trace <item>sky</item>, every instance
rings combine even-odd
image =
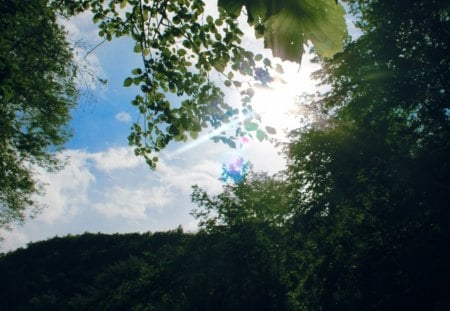
[[[62,22],[69,34],[70,41],[74,44],[76,59],[85,66],[85,74],[78,82],[82,92],[78,106],[72,112],[73,137],[58,156],[66,162],[66,166],[60,172],[52,173],[37,168],[35,174],[45,185],[45,194],[37,198],[43,207],[36,217],[27,219],[23,225],[15,225],[12,230],[0,232],[4,239],[0,244],[0,252],[10,251],[34,241],[44,240],[57,236],[73,235],[88,232],[116,233],[158,231],[174,229],[181,225],[185,231],[196,231],[196,220],[189,214],[194,206],[190,200],[191,186],[196,184],[211,194],[219,194],[224,183],[220,180],[223,164],[227,165],[241,158],[251,163],[255,171],[277,172],[285,168],[285,160],[279,149],[269,142],[248,141],[243,148],[232,149],[225,145],[204,139],[200,144],[188,140],[187,144],[173,143],[159,155],[160,159],[156,170],[152,171],[141,158],[135,156],[127,141],[131,125],[138,115],[136,110],[130,103],[136,94],[136,89],[123,87],[123,82],[132,69],[140,65],[138,55],[132,52],[133,47],[129,39],[121,38],[102,44],[86,57],[86,52],[101,42],[90,14],[84,14]],[[301,66],[287,62],[282,63],[285,73],[282,78],[286,83],[274,83],[271,90],[257,90],[253,103],[254,109],[262,114],[263,122],[274,127],[282,134],[285,128],[292,129],[298,126],[300,121],[291,113],[296,110],[296,97],[304,92],[315,93],[317,83],[308,76],[319,67],[309,61],[312,56],[304,56]],[[270,50],[263,50],[263,41],[255,39],[251,28],[243,21],[244,47],[271,57]],[[91,79],[89,73],[108,80],[108,84],[103,86]],[[207,10],[213,11],[214,7],[210,5]],[[206,129],[202,135],[208,134]]]

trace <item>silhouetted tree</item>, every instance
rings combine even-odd
[[[332,87],[317,103],[329,117],[327,123],[293,135],[294,141],[289,148],[289,171],[295,215],[293,219],[292,234],[296,237],[292,247],[294,255],[290,267],[295,270],[292,286],[300,310],[429,310],[437,307],[447,298],[449,289],[445,281],[450,275],[447,263],[450,259],[448,222],[450,218],[448,203],[450,199],[450,122],[449,118],[450,62],[448,31],[450,24],[448,3],[441,1],[349,1],[363,33],[356,41],[348,43],[344,51],[328,61],[321,61],[323,68],[316,75]]]

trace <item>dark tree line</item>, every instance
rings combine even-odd
[[[4,281],[0,287],[0,309],[5,310],[270,310],[284,309],[284,299],[280,293],[272,258],[265,246],[257,240],[255,228],[243,227],[225,232],[186,234],[181,229],[162,233],[133,234],[117,235],[87,234],[54,239],[29,245],[27,249],[8,254],[0,258],[0,271]]]

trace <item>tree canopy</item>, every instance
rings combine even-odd
[[[294,213],[292,231],[295,237],[293,261],[298,262],[295,294],[301,310],[420,310],[437,308],[445,299],[449,287],[443,283],[450,273],[446,265],[450,257],[447,245],[450,234],[447,223],[450,219],[448,204],[450,197],[450,169],[449,74],[450,58],[448,40],[449,6],[441,1],[390,2],[386,1],[348,1],[359,18],[358,24],[363,33],[356,41],[348,43],[343,52],[336,54],[332,59],[321,62],[323,68],[315,75],[332,88],[314,103],[329,117],[326,123],[293,134],[294,141],[289,147],[289,181],[293,190],[291,194]]]
[[[23,220],[25,209],[30,206],[36,206],[36,201],[31,196],[40,189],[31,166],[36,165],[50,169],[58,168],[58,162],[54,156],[56,150],[60,150],[70,135],[67,124],[70,119],[70,109],[76,104],[76,90],[74,82],[74,67],[71,50],[66,40],[65,33],[57,23],[55,12],[47,6],[47,1],[39,0],[35,1],[0,1],[0,158],[0,228],[8,227],[11,222]]]

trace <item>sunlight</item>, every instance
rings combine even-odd
[[[299,110],[297,100],[298,96],[305,92],[312,93],[316,91],[315,83],[310,77],[311,72],[315,70],[317,66],[311,66],[311,63],[304,63],[299,71],[299,64],[287,62],[283,63],[284,74],[280,77],[275,77],[274,81],[270,83],[267,87],[262,87],[256,88],[254,97],[252,101],[252,107],[254,111],[260,115],[264,126],[271,126],[277,130],[275,137],[280,138],[284,137],[286,130],[293,130],[299,126],[299,121],[296,115]]]
[[[204,135],[203,135],[189,143],[185,143],[184,145],[168,155],[169,159],[170,158],[174,156],[179,155],[200,145],[211,140],[214,137],[219,135],[223,132],[225,132],[231,128],[232,128],[244,120],[245,120],[245,117],[243,117],[238,120],[234,120],[228,123],[223,124],[223,125],[216,129]]]
[[[299,126],[299,121],[295,114],[300,110],[297,103],[297,97],[304,92],[314,92],[316,88],[313,80],[310,79],[311,71],[318,69],[306,60],[306,63],[302,64],[301,70],[299,70],[299,64],[288,62],[283,63],[284,74],[278,77],[274,77],[274,80],[266,86],[255,87],[255,93],[251,103],[254,112],[260,115],[262,123],[261,128],[268,126],[275,128],[277,133],[271,137],[278,139],[283,139],[287,131],[293,130]],[[192,141],[184,144],[168,155],[170,158],[182,154],[207,142],[221,133],[233,128],[239,123],[251,116],[241,116],[241,118],[232,121],[208,133],[203,135]],[[239,99],[235,98],[230,101],[238,100]],[[227,95],[233,97],[232,93]]]
[[[297,122],[295,118],[292,114],[295,110],[295,97],[298,95],[294,88],[283,84],[276,84],[269,87],[261,87],[256,90],[252,103],[253,110],[260,115],[264,126],[271,126],[277,130],[276,136],[280,137],[285,130],[289,130],[294,128],[297,126]]]

